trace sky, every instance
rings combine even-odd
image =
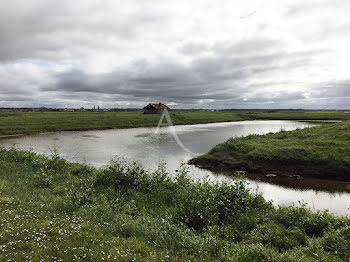
[[[350,77],[349,73],[350,51],[350,1],[346,0],[289,0],[246,0],[242,1],[222,0],[218,1],[194,0],[130,0],[126,1],[112,0],[62,0],[58,1],[36,0],[1,0],[0,7],[0,107],[81,107],[90,108],[96,106],[111,108],[142,107],[151,102],[162,102],[173,108],[207,108],[214,109],[239,108],[350,109]]]

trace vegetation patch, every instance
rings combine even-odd
[[[144,127],[157,126],[160,118],[160,114],[145,114],[141,111],[117,112],[106,112],[102,111],[98,112],[32,112],[0,111],[0,136],[31,134],[47,132],[70,131],[95,130],[100,129],[123,128]],[[350,115],[341,111],[199,111],[169,111],[173,124],[177,125],[192,124],[198,124],[220,122],[267,119],[280,120],[350,120]]]
[[[117,161],[102,169],[97,169],[84,165],[67,162],[55,154],[48,158],[26,151],[0,149],[0,261],[71,261],[75,260],[106,261],[293,261],[349,261],[350,231],[350,219],[343,217],[336,217],[326,212],[313,213],[304,207],[275,207],[260,196],[250,191],[241,180],[231,184],[221,183],[213,184],[206,181],[196,182],[191,180],[185,167],[180,168],[175,174],[169,175],[163,167],[151,172],[145,170],[137,164],[130,164]]]
[[[308,128],[292,131],[281,131],[277,133],[271,133],[264,135],[250,135],[246,137],[232,138],[223,143],[216,146],[206,154],[190,160],[190,163],[204,168],[220,170],[243,170],[255,173],[261,173],[266,175],[273,174],[289,176],[299,179],[306,177],[334,179],[350,181],[350,121],[346,121],[340,123],[323,125],[316,127]]]

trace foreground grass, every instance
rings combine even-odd
[[[250,135],[246,137],[232,138],[225,142],[216,146],[207,153],[189,162],[210,169],[220,169],[243,170],[260,173],[267,174],[271,173],[285,175],[298,175],[310,177],[326,178],[346,180],[350,180],[350,121],[346,121],[341,123],[332,124],[292,131],[284,131],[262,135]]]
[[[136,164],[132,165],[116,162],[104,169],[98,170],[84,165],[68,163],[55,155],[49,159],[30,152],[0,149],[0,261],[69,261],[78,260],[99,261],[103,260],[134,261],[348,261],[350,257],[350,222],[349,218],[335,217],[325,212],[313,213],[303,207],[275,207],[260,196],[249,191],[242,181],[232,185],[223,184],[195,183],[187,176],[186,169],[180,169],[172,177],[162,168],[153,172],[147,172]]]
[[[160,115],[144,115],[141,111],[127,112],[10,112],[4,111],[0,113],[0,136],[23,134],[30,134],[44,132],[69,131],[101,129],[157,126]],[[307,111],[255,112],[233,111],[219,111],[215,112],[209,111],[171,111],[170,114],[173,123],[177,125],[182,124],[193,124],[219,122],[247,120],[262,119],[304,120],[350,120],[350,114],[338,111]]]

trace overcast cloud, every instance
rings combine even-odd
[[[239,1],[223,0],[218,2],[201,0],[195,1],[182,0],[118,1],[76,0],[72,1],[22,0],[2,0],[0,4],[0,107],[91,107],[95,105],[102,107],[141,107],[150,102],[164,102],[175,108],[263,108],[350,109],[350,76],[348,72],[350,57],[350,20],[349,16],[350,2],[345,0],[305,1],[294,0],[286,1]]]

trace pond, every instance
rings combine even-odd
[[[20,149],[30,149],[38,153],[48,155],[56,149],[63,158],[70,161],[87,163],[96,167],[101,167],[108,164],[112,159],[123,159],[129,161],[139,161],[146,169],[155,169],[161,163],[166,163],[167,169],[171,172],[178,168],[183,163],[199,154],[205,153],[217,144],[225,141],[230,137],[245,136],[251,134],[262,134],[284,130],[291,130],[316,126],[312,123],[292,121],[260,120],[246,121],[176,126],[172,127],[161,127],[157,133],[155,127],[151,128],[116,129],[92,131],[66,132],[34,135],[1,139],[0,146],[9,147],[15,146]],[[333,213],[340,215],[350,215],[350,193],[335,192],[338,184],[343,182],[309,179],[299,180],[293,178],[289,181],[259,176],[249,176],[247,182],[249,187],[262,193],[266,200],[271,200],[277,205],[288,205],[292,204],[299,205],[303,202],[314,211],[326,209]],[[197,179],[205,178],[215,181],[234,181],[234,177],[223,174],[215,174],[209,171],[200,169],[189,165],[190,175]]]

